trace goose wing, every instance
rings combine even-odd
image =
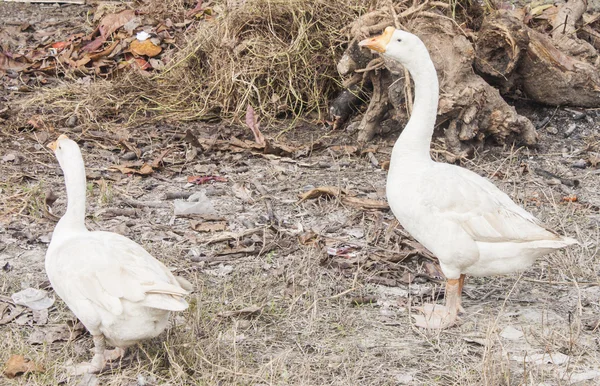
[[[531,214],[515,203],[503,192],[487,179],[467,169],[447,164],[438,164],[422,177],[421,205],[429,208],[433,215],[458,223],[476,242],[524,242],[546,240],[559,240],[563,237],[547,229]]]
[[[183,298],[188,292],[182,288],[176,279],[166,266],[152,256],[142,247],[126,237],[111,232],[91,232],[84,237],[78,237],[67,241],[55,251],[55,260],[62,287],[69,292],[85,298],[98,307],[102,308],[115,315],[120,315],[123,311],[122,299],[139,303],[148,307],[174,311],[179,311],[187,308],[187,303]]]

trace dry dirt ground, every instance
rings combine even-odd
[[[519,110],[539,126],[540,146],[536,149],[488,144],[462,165],[487,177],[553,229],[577,238],[582,245],[543,258],[524,274],[468,280],[464,295],[465,312],[458,327],[434,333],[414,327],[410,309],[434,298],[443,303],[442,283],[433,263],[395,223],[389,210],[364,209],[348,205],[343,199],[322,197],[299,202],[298,195],[318,186],[337,186],[358,197],[384,200],[386,172],[374,163],[386,161],[399,129],[376,139],[370,155],[352,152],[352,136],[306,124],[287,131],[285,124],[264,129],[265,134],[287,144],[314,145],[310,150],[285,158],[217,145],[216,140],[253,139],[248,128],[201,124],[139,127],[130,131],[129,143],[145,151],[142,158],[150,163],[167,149],[162,166],[146,177],[109,169],[129,158],[113,134],[57,127],[55,132],[2,130],[0,145],[0,292],[0,364],[14,354],[22,354],[45,369],[10,380],[0,377],[0,384],[29,385],[453,385],[597,385],[600,381],[600,260],[598,252],[600,198],[597,167],[599,139],[598,110],[580,111],[523,106]],[[160,337],[132,349],[121,365],[96,377],[72,378],[65,371],[74,363],[90,359],[91,337],[78,329],[75,318],[58,298],[47,318],[10,302],[10,295],[28,287],[49,289],[42,262],[55,221],[64,211],[66,200],[62,176],[56,160],[44,146],[64,131],[80,143],[88,170],[88,228],[117,231],[133,239],[195,285],[189,310],[172,318],[172,326]],[[174,215],[174,202],[166,194],[204,192],[217,214],[208,217]],[[184,138],[186,131],[216,144],[204,151],[193,148]],[[222,176],[227,180],[197,185],[187,183],[189,176]],[[436,139],[431,155],[443,161],[443,144]],[[20,95],[5,89],[2,94],[11,102]]]

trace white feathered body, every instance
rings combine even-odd
[[[419,159],[414,161],[408,157],[391,163],[387,184],[387,197],[392,211],[402,226],[418,241],[438,257],[442,270],[447,277],[456,279],[462,274],[477,276],[499,275],[522,270],[532,265],[537,258],[560,248],[577,243],[574,239],[558,235],[542,226],[534,216],[516,204],[504,193],[488,180],[467,169],[452,165]]]
[[[188,304],[183,298],[187,293],[168,269],[134,241],[115,233],[98,231],[92,232],[85,230],[61,229],[60,222],[56,228],[46,256],[45,264],[48,277],[55,291],[93,335],[103,334],[109,343],[117,347],[125,348],[141,340],[152,338],[160,334],[166,327],[170,311],[181,311],[187,308]]]

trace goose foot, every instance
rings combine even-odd
[[[421,307],[415,308],[424,315],[411,315],[415,319],[415,323],[418,327],[430,329],[444,329],[455,325],[458,318],[458,313],[464,311],[461,304],[461,294],[464,283],[465,275],[461,275],[459,279],[451,279],[447,280],[445,294],[446,302],[445,306],[430,304],[425,304]]]
[[[101,372],[104,368],[106,364],[103,355],[94,355],[93,359],[90,362],[86,362],[78,364],[69,369],[69,374],[73,376],[78,376],[90,373],[91,374],[96,374]]]
[[[72,375],[82,375],[88,373],[100,373],[106,368],[111,366],[107,366],[108,362],[116,361],[122,358],[125,353],[125,349],[117,347],[112,350],[105,350],[105,338],[101,335],[93,335],[94,345],[94,355],[91,361],[87,363],[82,363],[75,366],[68,371]]]
[[[415,325],[422,328],[431,329],[444,329],[455,325],[458,318],[455,311],[453,314],[452,310],[445,306],[433,304],[425,304],[421,307],[417,307],[416,310],[420,311],[423,315],[415,314],[417,315],[411,315],[415,320]]]
[[[104,357],[105,361],[114,361],[122,358],[124,355],[126,351],[122,348],[116,347],[115,349],[111,350],[105,350],[104,353]]]

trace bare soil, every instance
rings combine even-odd
[[[200,151],[184,140],[185,132],[214,140],[253,139],[250,129],[217,124],[142,126],[129,131],[128,144],[145,151],[141,158],[150,163],[167,148],[163,166],[147,176],[124,174],[109,167],[128,161],[129,153],[110,132],[103,135],[80,128],[24,131],[3,128],[0,144],[0,267],[0,321],[0,364],[16,353],[44,366],[44,370],[9,380],[2,378],[1,384],[30,385],[273,385],[510,385],[596,385],[600,380],[600,292],[598,247],[600,212],[598,174],[599,110],[568,110],[518,104],[517,109],[533,121],[541,137],[537,148],[488,144],[461,165],[487,177],[551,228],[577,238],[582,245],[545,257],[523,274],[469,279],[464,292],[464,313],[458,327],[436,333],[415,328],[410,317],[411,308],[433,299],[443,303],[442,281],[431,259],[400,229],[389,210],[367,210],[349,206],[339,199],[322,197],[299,202],[298,195],[318,186],[337,186],[361,198],[385,200],[385,172],[379,165],[387,160],[400,127],[374,140],[370,156],[340,145],[355,145],[353,136],[341,131],[329,131],[308,123],[289,128],[286,122],[262,129],[265,135],[291,145],[314,144],[312,151],[289,158],[227,148]],[[59,299],[49,311],[47,322],[11,302],[10,295],[27,287],[48,288],[43,259],[56,219],[64,212],[66,201],[63,178],[55,158],[44,146],[63,131],[79,142],[86,162],[88,179],[88,228],[110,230],[129,236],[194,284],[190,310],[173,317],[172,326],[159,338],[131,349],[121,366],[96,377],[70,378],[65,373],[71,364],[90,359],[91,336],[77,333],[52,342],[55,329],[74,330],[75,318]],[[211,219],[174,215],[174,201],[166,198],[168,193],[191,193],[204,191],[218,214]],[[228,180],[200,185],[188,184],[189,176],[222,176]],[[225,222],[225,231],[198,232],[192,226]],[[444,160],[444,143],[437,138],[432,146],[432,157]],[[54,9],[32,4],[26,18]],[[3,89],[4,102],[19,100],[18,91]],[[12,3],[0,6],[0,18],[20,11],[7,12]],[[16,309],[20,315],[4,323]]]

